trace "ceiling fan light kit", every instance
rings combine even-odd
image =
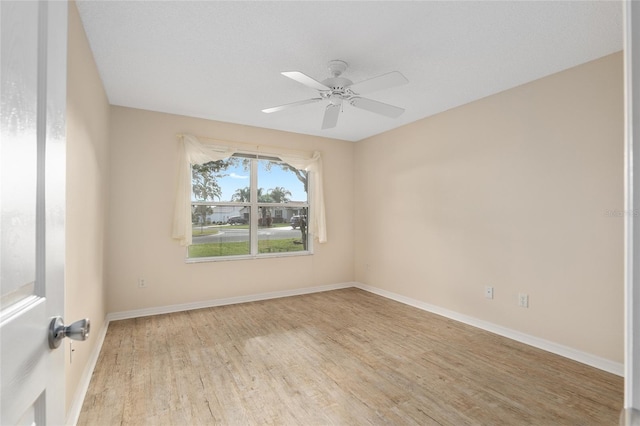
[[[398,107],[370,99],[361,97],[360,95],[397,86],[408,83],[407,79],[399,72],[395,71],[354,84],[351,80],[340,76],[348,68],[348,64],[341,60],[331,60],[327,65],[332,76],[320,82],[298,71],[281,72],[283,75],[319,92],[317,97],[261,110],[267,114],[310,103],[328,100],[322,124],[322,129],[327,129],[335,127],[344,101],[355,107],[392,118],[397,118],[404,112],[403,108]]]

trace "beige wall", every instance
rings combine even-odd
[[[623,211],[623,102],[622,53],[618,53],[443,113],[357,143],[355,157],[355,264],[357,281],[618,362],[623,362],[623,217],[607,217],[607,211]],[[529,293],[530,308],[517,307],[517,293]],[[495,300],[486,300],[482,292],[487,285],[495,287]]]
[[[105,292],[105,251],[108,175],[108,139],[109,105],[74,2],[69,3],[67,108],[67,177],[65,295],[65,320],[69,322],[89,316],[92,324],[92,332],[88,341],[74,343],[73,363],[70,363],[69,340],[65,340],[66,406],[67,410],[75,394],[82,373],[96,344],[100,329],[104,326],[106,301]]]
[[[108,313],[294,289],[353,281],[353,143],[219,122],[113,106],[111,110],[111,187],[109,221]],[[323,154],[328,237],[328,244],[315,244],[315,255],[264,259],[224,261],[190,264],[185,263],[185,248],[170,238],[177,174],[177,133],[188,133],[225,140],[294,148],[301,150],[320,150]],[[148,288],[137,288],[137,278],[145,278]]]
[[[622,363],[623,345],[622,218],[605,212],[623,210],[622,173],[622,55],[616,54],[519,87],[354,144],[341,141],[114,106],[109,106],[75,7],[71,3],[69,29],[66,319],[91,317],[94,331],[89,342],[75,343],[74,363],[70,364],[67,342],[67,407],[73,396],[106,313],[347,282],[358,281]],[[170,238],[177,163],[176,133],[188,133],[221,139],[323,152],[329,243],[315,246],[314,256],[185,264],[185,250]],[[530,294],[530,309],[516,307],[519,291]],[[495,287],[495,300],[484,299],[484,285]],[[146,278],[149,288],[137,288],[138,277]]]

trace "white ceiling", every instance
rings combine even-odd
[[[354,141],[362,139],[617,51],[622,50],[622,4],[618,1],[533,1],[472,2],[382,1],[371,2],[285,1],[107,1],[81,0],[77,3],[109,100],[111,104]],[[281,75],[282,71],[300,71],[320,81],[328,77],[327,61],[340,58],[350,64],[343,76],[357,82],[392,71],[401,71],[410,84],[373,93],[367,97],[406,108],[405,113],[396,120],[345,105],[336,129],[320,130],[325,103],[315,103],[271,114],[262,113],[260,109],[315,97],[317,92]]]

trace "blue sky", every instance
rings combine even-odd
[[[258,179],[258,188],[264,188],[265,194],[270,189],[280,186],[292,192],[291,201],[306,201],[306,196],[303,185],[292,172],[285,171],[279,167],[272,167],[268,172],[264,167],[264,162],[259,162]],[[249,170],[245,170],[242,165],[229,167],[225,172],[226,176],[217,180],[222,189],[222,195],[219,201],[231,201],[231,198],[237,189],[248,187],[250,184],[250,174]]]

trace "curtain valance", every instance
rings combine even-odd
[[[224,160],[239,152],[260,155],[264,155],[264,152],[253,152],[239,145],[233,147],[233,143],[221,142],[217,144],[203,143],[194,136],[186,134],[178,136],[179,148],[179,164],[172,237],[180,242],[184,247],[192,244],[191,227],[191,164],[202,164],[212,161]],[[271,156],[276,156],[286,163],[298,169],[307,171],[311,175],[309,188],[310,206],[310,220],[309,227],[312,234],[319,243],[327,242],[322,169],[322,160],[320,152],[294,154],[290,153],[280,153],[276,151],[268,151]]]

